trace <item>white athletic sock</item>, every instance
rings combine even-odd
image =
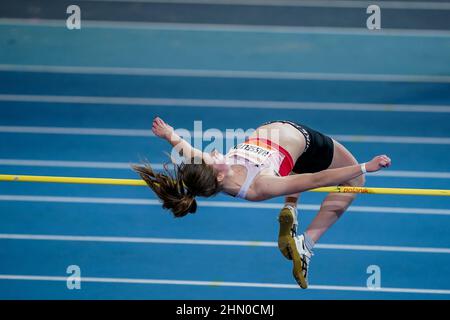
[[[283,206],[286,208],[289,208],[295,211],[297,210],[295,209],[297,209],[295,204],[287,203]]]
[[[297,207],[297,198],[293,197],[288,197],[286,202],[285,203],[285,207],[290,206],[294,208],[295,210]]]
[[[305,241],[305,245],[307,249],[308,249],[311,253],[313,248],[315,244],[315,243],[311,237],[305,232],[303,234]]]

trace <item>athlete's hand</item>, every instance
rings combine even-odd
[[[383,168],[389,167],[391,164],[391,160],[388,156],[384,155],[374,157],[369,163],[368,161],[365,165],[367,172],[375,172]]]
[[[172,127],[166,123],[160,118],[159,117],[155,117],[153,121],[152,130],[152,131],[155,135],[164,139],[169,140],[174,132],[174,131],[173,127]]]

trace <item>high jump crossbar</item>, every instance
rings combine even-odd
[[[0,174],[0,181],[13,182],[25,182],[48,183],[79,184],[115,185],[120,186],[147,186],[146,182],[140,179],[123,179],[103,178],[81,177],[46,176],[24,175],[12,175]],[[404,188],[387,188],[365,187],[337,186],[325,187],[308,190],[314,192],[343,193],[379,194],[400,195],[431,196],[450,196],[450,190],[440,189],[426,189]]]

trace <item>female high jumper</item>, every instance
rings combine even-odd
[[[157,116],[153,121],[152,131],[157,136],[168,141],[185,160],[171,172],[165,165],[165,172],[161,173],[154,172],[150,165],[133,165],[134,169],[163,202],[163,208],[171,210],[176,218],[197,211],[196,196],[211,197],[220,192],[251,201],[261,201],[285,195],[285,204],[278,216],[279,226],[278,247],[285,257],[293,261],[293,275],[300,287],[306,289],[308,285],[308,269],[315,244],[320,238],[342,215],[357,196],[352,193],[329,193],[322,203],[319,212],[303,234],[297,236],[297,204],[300,193],[315,188],[339,185],[359,187],[364,185],[366,172],[374,172],[391,165],[391,159],[385,155],[377,156],[367,163],[359,164],[354,157],[342,144],[327,136],[302,124],[290,121],[270,121],[257,128],[245,141],[231,149],[225,156],[216,151],[206,153],[194,148],[174,132],[173,128]]]

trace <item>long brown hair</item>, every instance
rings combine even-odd
[[[175,217],[182,217],[189,213],[195,213],[197,208],[196,196],[210,197],[215,195],[222,190],[220,183],[217,180],[217,172],[211,165],[207,165],[203,159],[192,158],[189,163],[173,164],[173,169],[169,169],[169,164],[164,164],[164,173],[158,173],[153,170],[149,163],[145,163],[141,165],[132,165],[132,167],[155,193],[163,203],[163,208],[171,210]]]

